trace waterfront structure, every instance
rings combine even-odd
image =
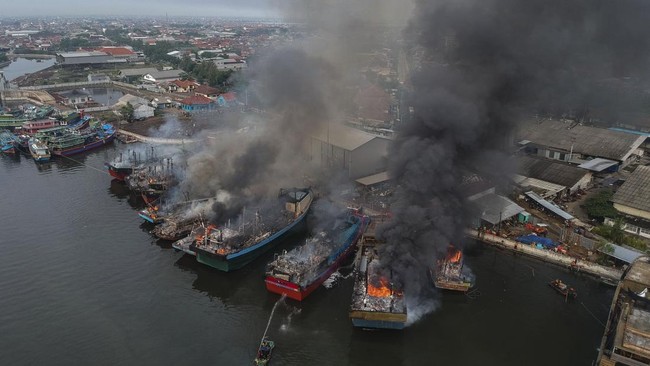
[[[147,118],[154,116],[154,112],[155,108],[149,105],[148,101],[146,99],[129,94],[126,94],[119,98],[117,103],[115,104],[114,108],[118,109],[130,103],[133,108],[133,114],[132,118],[135,120],[139,120]]]
[[[645,237],[650,239],[650,166],[638,166],[635,170],[623,184],[614,195],[611,200],[615,209],[624,215],[625,221],[624,230],[630,233]]]
[[[610,310],[605,332],[600,345],[597,364],[601,366],[615,366],[622,365],[635,366],[650,365],[650,296],[648,288],[650,288],[650,257],[644,256],[635,260],[625,272],[617,287]]]
[[[493,193],[487,193],[471,200],[477,207],[481,214],[476,223],[478,227],[486,225],[497,226],[502,222],[507,220],[525,211],[525,209],[506,197]]]
[[[350,179],[354,180],[386,171],[386,160],[391,139],[384,136],[375,135],[346,126],[337,124],[332,124],[322,131],[315,132],[312,136],[310,144],[310,158],[313,163],[320,167],[327,169],[332,168],[344,171]]]

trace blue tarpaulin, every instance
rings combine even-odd
[[[521,236],[515,239],[518,241],[525,244],[539,244],[547,249],[551,249],[559,245],[559,243],[553,241],[552,239],[535,235],[530,234],[530,235]]]

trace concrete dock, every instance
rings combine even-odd
[[[623,271],[618,269],[604,266],[590,262],[578,260],[574,258],[547,250],[537,248],[533,246],[517,242],[513,240],[482,232],[480,233],[474,229],[466,229],[467,236],[493,246],[539,259],[545,262],[553,263],[567,268],[573,271],[590,274],[599,278],[618,281],[622,278]]]

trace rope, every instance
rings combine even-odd
[[[605,324],[602,323],[587,307],[582,301],[581,303],[582,305],[585,309],[603,328],[606,327]]]
[[[82,165],[88,168],[95,170],[104,174],[110,174],[105,170],[96,168],[96,167],[89,165],[77,160],[71,158],[67,156],[60,155],[56,157],[61,157],[69,160]]]

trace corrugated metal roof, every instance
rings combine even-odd
[[[157,72],[158,70],[154,68],[136,68],[134,69],[124,69],[120,70],[120,74],[123,76],[141,76]]]
[[[650,166],[638,166],[625,182],[618,190],[612,198],[612,202],[637,209],[650,212]]]
[[[326,142],[334,146],[339,147],[345,150],[352,151],[362,146],[375,138],[387,138],[384,136],[379,136],[364,132],[354,128],[343,125],[333,123],[325,129],[317,134],[313,135],[313,137],[321,141]]]
[[[106,53],[97,51],[90,51],[88,52],[75,52],[59,53],[58,55],[64,58],[70,58],[85,57],[106,56],[110,56]]]
[[[574,123],[555,120],[532,120],[527,123],[522,123],[517,134],[517,140],[530,140],[534,144],[566,151],[596,157],[601,157],[621,161],[631,152],[640,146],[646,137],[622,132],[588,126],[578,125]]]
[[[551,202],[547,201],[534,192],[531,191],[524,193],[529,197],[545,208],[557,215],[565,220],[570,220],[574,218],[574,217],[557,206]]]
[[[600,158],[595,158],[579,165],[578,167],[581,168],[597,172],[600,172],[606,169],[618,164],[618,162],[606,159]]]
[[[507,198],[496,194],[491,193],[482,196],[472,201],[481,209],[481,219],[482,219],[494,225],[498,224],[501,221],[506,220],[526,210]]]
[[[568,187],[572,187],[584,177],[590,173],[586,170],[555,160],[529,156],[521,156],[517,158],[518,173],[527,177],[533,178]]]
[[[388,180],[389,179],[388,174],[387,172],[382,172],[376,174],[361,178],[357,179],[356,182],[365,186],[367,186],[383,182]]]
[[[631,263],[636,259],[644,254],[640,252],[633,250],[617,245],[613,243],[607,243],[609,244],[599,249],[600,252],[606,254],[615,258],[623,261],[627,263]],[[605,249],[609,247],[614,248],[611,252]]]

